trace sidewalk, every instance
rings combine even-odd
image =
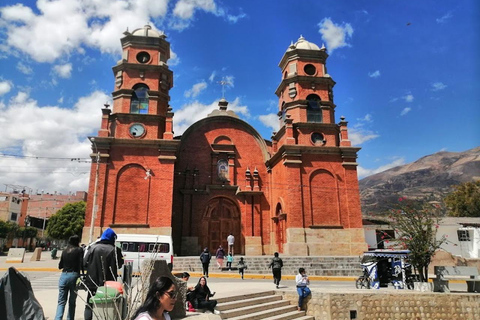
[[[216,298],[232,296],[270,290],[275,290],[271,281],[272,275],[245,274],[245,281],[240,280],[240,276],[235,272],[216,272],[212,267],[208,281],[212,291],[216,291]],[[44,251],[40,261],[29,261],[33,253],[26,253],[24,259],[24,263],[6,263],[6,256],[0,256],[0,275],[3,275],[10,266],[14,267],[18,270],[24,272],[30,277],[34,277],[39,278],[37,273],[46,272],[52,275],[60,274],[58,267],[59,258],[55,260],[51,259],[50,252]],[[337,292],[341,293],[354,292],[359,293],[354,284],[355,277],[330,277],[310,276],[312,292]],[[42,289],[34,288],[34,292],[35,296],[43,308],[46,319],[50,320],[54,319],[57,305],[58,293],[58,283],[51,282],[47,288]],[[77,299],[77,303],[75,320],[82,320],[86,296],[86,291],[80,291]],[[282,275],[282,282],[280,288],[283,291],[296,291],[294,281],[294,275]],[[188,314],[187,318],[192,320],[213,319],[220,319],[219,316],[211,314]],[[452,283],[450,286],[452,290],[461,291],[466,291],[466,283]],[[201,275],[197,273],[190,273],[191,275],[189,286],[193,286]],[[394,290],[395,289],[389,287],[378,290],[372,290],[371,294]],[[62,255],[59,251],[57,256]],[[254,279],[259,281],[250,281]]]

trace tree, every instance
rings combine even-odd
[[[68,240],[69,237],[73,235],[77,235],[81,236],[83,225],[84,227],[85,211],[85,204],[84,200],[79,202],[67,204],[63,207],[56,213],[50,217],[46,231],[51,238],[58,239]]]
[[[447,196],[444,200],[445,204],[448,209],[448,215],[456,217],[480,217],[480,180],[475,182],[468,182],[455,186],[455,190]]]
[[[404,198],[399,198],[398,208],[390,210],[390,224],[400,236],[395,240],[405,249],[410,250],[409,259],[410,262],[418,272],[420,277],[421,282],[428,282],[428,268],[435,251],[440,248],[442,244],[446,242],[446,237],[443,235],[439,241],[436,237],[439,225],[441,213],[439,206],[435,206]]]

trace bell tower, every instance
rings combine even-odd
[[[326,62],[328,55],[325,47],[320,48],[301,36],[296,43],[292,43],[287,49],[279,64],[282,74],[282,79],[275,93],[279,99],[279,113],[280,129],[272,135],[272,158],[266,162],[272,173],[272,199],[278,202],[271,204],[273,225],[271,237],[276,243],[274,248],[292,255],[355,255],[367,249],[364,239],[359,195],[356,157],[360,148],[352,147],[348,137],[347,123],[343,117],[339,123],[335,123],[335,105],[333,99],[333,89],[335,82],[326,71]]]
[[[83,241],[94,240],[106,227],[113,227],[117,233],[145,233],[171,235],[172,194],[173,186],[173,170],[178,141],[173,139],[173,113],[169,105],[169,91],[173,85],[173,74],[167,63],[170,56],[170,45],[166,40],[166,36],[147,25],[132,32],[126,31],[121,39],[122,57],[113,68],[114,77],[113,106],[111,111],[108,105],[102,109],[101,127],[96,137],[88,137],[92,142],[92,165],[86,213],[86,222],[83,233]]]

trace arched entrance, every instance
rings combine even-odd
[[[282,210],[281,204],[279,203],[276,208],[276,215],[274,219],[275,225],[275,237],[276,243],[278,247],[278,252],[283,253],[283,246],[285,242],[286,238],[286,215]]]
[[[201,224],[199,243],[202,247],[207,246],[213,255],[220,244],[226,249],[228,248],[226,239],[231,232],[235,238],[234,251],[235,254],[243,254],[244,252],[242,245],[243,241],[241,233],[241,228],[240,213],[237,205],[230,199],[223,197],[218,197],[210,200],[204,211]]]

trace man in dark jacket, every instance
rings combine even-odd
[[[275,252],[273,257],[269,266],[269,268],[272,268],[273,277],[274,279],[274,283],[276,284],[276,288],[278,289],[281,278],[281,269],[283,266],[283,262],[281,258],[279,258],[279,256],[278,252]]]
[[[123,256],[120,248],[115,246],[115,241],[117,237],[115,233],[111,228],[107,228],[103,233],[100,240],[89,247],[84,259],[87,273],[85,283],[88,289],[87,302],[85,309],[84,316],[85,320],[92,320],[92,304],[89,302],[91,295],[95,295],[96,291],[99,286],[104,286],[105,281],[117,281],[117,270],[123,266]]]
[[[202,263],[203,271],[203,275],[207,277],[207,278],[209,277],[208,274],[209,264],[211,259],[211,255],[207,247],[206,247],[200,256],[200,259]]]

